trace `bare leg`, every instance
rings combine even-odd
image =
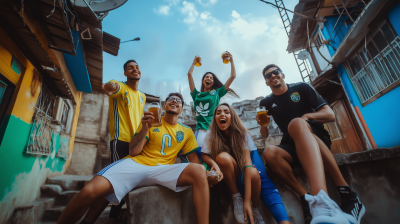
[[[68,224],[77,222],[85,213],[94,202],[114,192],[114,190],[110,182],[105,178],[101,176],[94,176],[92,180],[80,191],[78,195],[75,196],[66,207],[62,213],[57,223],[58,224]]]
[[[218,154],[216,158],[216,162],[218,165],[224,177],[223,179],[227,185],[233,195],[239,192],[236,183],[236,179],[238,178],[239,174],[239,170],[238,166],[236,162],[232,156],[225,152],[221,152],[223,153]]]
[[[196,218],[198,224],[209,224],[209,211],[210,199],[209,190],[205,167],[202,165],[194,163],[190,163],[184,170],[181,174],[177,181],[177,186],[185,186],[192,185],[193,197],[193,202],[196,212]]]
[[[91,205],[88,212],[86,214],[84,219],[86,222],[93,223],[95,222],[107,206],[108,206],[109,202],[106,198],[100,198]]]
[[[320,190],[327,192],[326,182],[325,181],[324,168],[322,159],[321,154],[318,143],[315,138],[308,123],[303,119],[299,118],[295,118],[289,123],[288,130],[290,135],[295,143],[297,155],[302,166],[305,172],[310,184],[310,190],[312,195],[317,195]]]
[[[300,196],[304,196],[307,192],[294,176],[293,171],[290,165],[293,160],[289,153],[282,149],[276,146],[270,146],[263,152],[263,156],[268,166],[272,171],[274,173],[288,186],[292,189]]]
[[[324,142],[314,134],[314,138],[315,138],[319,146],[324,166],[324,168],[329,175],[333,180],[334,181],[336,186],[348,186],[347,182],[344,179],[333,156],[331,152]]]

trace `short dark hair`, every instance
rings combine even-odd
[[[276,65],[274,64],[270,64],[268,65],[263,69],[262,74],[264,76],[266,71],[272,67],[274,67],[278,68],[278,69],[282,74],[282,70]]]
[[[125,71],[127,67],[130,62],[136,62],[134,63],[138,64],[135,60],[131,59],[132,60],[128,60],[123,66],[124,71]]]
[[[177,93],[170,93],[166,99],[165,102],[167,102],[169,97],[173,96],[177,96],[181,99],[182,103],[182,107],[184,105],[184,101],[183,96],[179,93],[175,92]]]

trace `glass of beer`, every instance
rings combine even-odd
[[[202,60],[201,56],[195,56],[195,63],[197,67],[200,67],[202,64]]]
[[[228,57],[227,51],[223,51],[225,52],[222,52],[222,56],[223,62],[224,64],[228,64],[230,59],[229,55]]]
[[[152,112],[153,114],[154,119],[152,123],[152,126],[157,127],[162,125],[161,114],[161,108],[159,103],[157,102],[153,102],[149,104],[149,112]]]
[[[256,110],[257,114],[257,115],[260,121],[260,124],[263,126],[268,126],[269,124],[269,119],[267,115],[267,111],[268,112],[264,106],[260,106],[259,108],[258,106]]]

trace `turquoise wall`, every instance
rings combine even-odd
[[[25,174],[29,175],[36,160],[39,159],[40,169],[41,170],[48,168],[51,173],[60,172],[63,170],[65,163],[64,159],[57,157],[52,158],[48,156],[43,156],[39,157],[35,156],[30,156],[23,153],[27,143],[31,127],[31,124],[25,122],[13,115],[7,115],[4,120],[0,129],[0,170],[3,170],[0,173],[0,202],[3,203],[3,200],[8,193],[20,187],[24,187],[28,188],[34,186],[36,183],[26,186],[17,186],[20,184],[16,182],[16,177],[21,174]],[[56,145],[56,154],[60,147],[60,137],[58,134]],[[39,189],[31,189],[33,193]]]

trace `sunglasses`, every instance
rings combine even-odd
[[[264,79],[267,81],[268,80],[272,77],[272,74],[276,76],[282,73],[279,71],[281,70],[277,69],[269,73],[267,73],[264,75]]]
[[[167,101],[167,102],[171,102],[176,101],[178,103],[182,103],[182,100],[179,98],[169,97]]]

